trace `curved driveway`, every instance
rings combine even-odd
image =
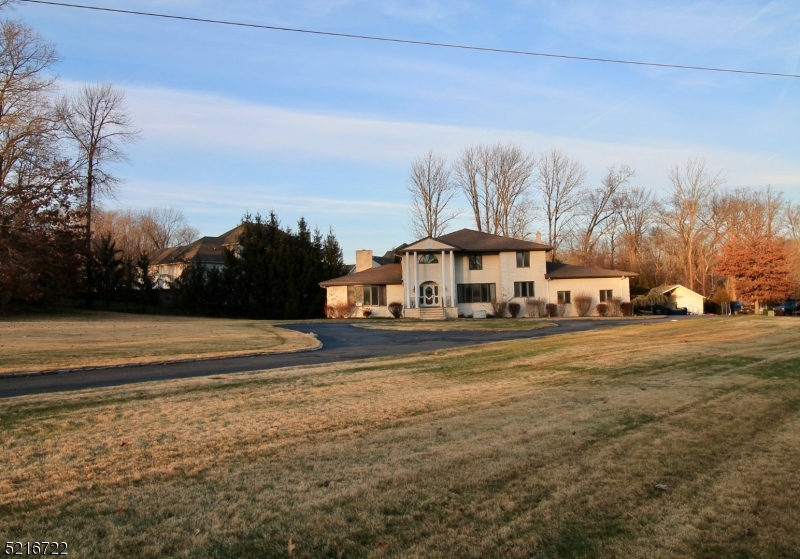
[[[0,378],[0,398],[41,393],[67,391],[151,381],[194,377],[296,366],[322,364],[384,356],[399,355],[499,341],[538,338],[552,335],[606,328],[634,323],[643,323],[640,319],[615,321],[575,320],[559,322],[557,327],[520,331],[498,332],[455,331],[441,332],[406,332],[360,328],[340,323],[319,323],[289,324],[282,327],[316,335],[323,345],[322,349],[315,351],[246,357],[236,357],[203,361],[184,362],[71,372],[60,374],[8,378]]]

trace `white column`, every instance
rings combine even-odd
[[[456,283],[455,270],[454,253],[451,249],[450,254],[451,282],[451,304],[453,307],[457,307],[457,287]]]
[[[409,256],[407,252],[402,258],[403,270],[403,284],[404,288],[405,308],[408,309],[410,302],[410,286],[409,288],[410,280]]]
[[[443,249],[441,252],[441,266],[442,276],[441,291],[440,295],[441,299],[441,306],[444,307],[446,302],[446,293],[447,289],[446,288],[447,284],[446,279],[445,256],[445,252]]]
[[[419,305],[419,294],[418,271],[418,258],[417,253],[415,250],[413,254],[414,278],[414,308],[417,308]]]

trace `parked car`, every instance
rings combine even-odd
[[[772,308],[773,309],[775,316],[790,316],[797,312],[800,308],[798,306],[797,301],[793,300],[787,300]]]
[[[733,301],[729,304],[730,308],[732,314],[753,314],[753,309],[751,305],[746,305],[738,301]]]

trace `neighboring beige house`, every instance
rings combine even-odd
[[[585,293],[593,296],[595,305],[619,297],[624,302],[630,301],[629,278],[637,275],[629,272],[546,262],[546,256],[553,248],[540,242],[533,242],[488,234],[467,228],[435,238],[426,238],[408,245],[403,245],[383,257],[384,265],[373,267],[372,250],[357,251],[356,273],[322,282],[321,286],[327,289],[327,305],[334,306],[349,303],[362,308],[371,308],[373,316],[390,316],[388,305],[395,302],[402,303],[405,317],[452,318],[459,316],[479,316],[493,312],[492,301],[499,300],[523,302],[528,297],[542,298],[549,303],[569,304],[569,314],[576,315],[571,303],[574,296]],[[362,312],[355,312],[353,316],[362,316]]]
[[[679,284],[674,285],[662,286],[658,289],[667,297],[668,301],[667,307],[674,309],[686,308],[688,312],[694,315],[700,315],[704,314],[704,303],[705,297]]]
[[[181,275],[186,265],[191,262],[210,267],[222,267],[224,262],[224,249],[234,250],[238,249],[238,238],[245,226],[241,225],[217,237],[204,237],[188,245],[157,250],[150,255],[151,268],[155,274],[156,285],[160,288],[169,288],[170,283]]]

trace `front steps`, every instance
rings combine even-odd
[[[446,320],[446,316],[444,308],[440,307],[419,307],[419,318],[422,320]]]

